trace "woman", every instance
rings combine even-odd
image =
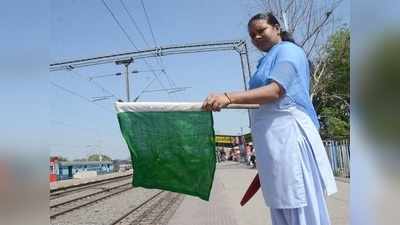
[[[257,169],[259,174],[262,192],[266,203],[270,208],[273,225],[329,225],[330,222],[324,194],[329,195],[337,191],[335,182],[332,172],[322,141],[318,132],[319,124],[314,108],[309,97],[309,84],[310,78],[308,61],[303,49],[297,46],[286,31],[282,31],[279,22],[272,14],[256,14],[248,23],[248,32],[255,47],[266,54],[259,61],[256,71],[250,80],[250,90],[213,95],[209,95],[203,103],[203,109],[210,111],[217,111],[229,104],[260,104],[260,108],[251,111],[251,123],[253,143],[257,151]]]

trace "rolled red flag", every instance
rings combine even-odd
[[[260,182],[258,172],[257,174],[254,178],[252,182],[245,193],[240,203],[241,206],[245,205],[254,195],[258,190],[260,187]]]

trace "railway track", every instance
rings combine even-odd
[[[97,203],[105,199],[127,191],[133,188],[130,182],[125,184],[122,184],[114,187],[108,188],[86,195],[80,196],[76,198],[50,206],[50,219],[53,219],[59,216],[67,213],[81,208],[87,206]]]
[[[130,174],[105,180],[95,181],[93,182],[76,185],[70,187],[66,187],[55,189],[50,191],[50,200],[52,200],[66,196],[72,194],[81,192],[87,190],[87,189],[96,188],[103,186],[103,185],[121,181],[131,179],[132,175]]]
[[[167,224],[170,217],[174,213],[176,209],[183,200],[183,195],[175,193],[163,191],[160,191],[144,202],[138,206],[127,212],[123,215],[108,225],[162,225]]]

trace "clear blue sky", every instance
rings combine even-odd
[[[50,104],[50,155],[64,155],[70,159],[85,157],[89,154],[99,152],[115,158],[127,158],[129,153],[120,133],[113,106],[115,99],[99,101],[94,104],[50,84],[49,88]],[[248,40],[246,26],[249,17],[259,11],[256,1],[238,1],[224,0],[186,1],[182,0],[156,1],[144,1],[157,42],[159,46],[178,44],[240,39]],[[51,2],[51,23],[50,56],[51,62],[113,54],[135,50],[100,0],[82,1],[61,0]],[[169,95],[164,92],[142,94],[139,101],[202,101],[209,92],[218,92],[243,89],[239,56],[234,52],[213,52],[184,55],[166,56],[162,58],[164,68],[177,87],[192,87],[184,92]],[[107,64],[68,71],[54,72],[50,73],[50,82],[61,86],[88,99],[113,94],[125,99],[125,93],[123,77],[117,76],[100,78],[93,80],[108,91],[104,91],[87,78],[94,76],[123,72],[122,67],[111,64]],[[217,133],[236,134],[249,131],[247,111],[237,111],[214,113],[215,129]],[[135,44],[140,49],[147,48],[122,6],[120,0],[105,0]],[[122,0],[138,24],[151,48],[154,44],[139,0]],[[136,96],[153,77],[152,73],[140,73],[131,76],[131,96]],[[344,18],[344,23],[349,21],[349,1],[345,1],[338,11],[338,16]],[[142,60],[138,60],[129,69],[145,70],[149,69]],[[250,54],[252,65],[260,55],[252,47]],[[148,90],[160,89],[161,85],[155,80]],[[147,59],[154,69],[161,68],[154,59]],[[169,83],[165,75],[159,73],[164,86],[169,87]]]

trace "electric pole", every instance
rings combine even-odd
[[[125,79],[127,102],[130,102],[130,93],[129,76],[129,65],[133,62],[133,58],[127,58],[129,59],[119,60],[114,62],[118,65],[124,65],[126,69]]]

